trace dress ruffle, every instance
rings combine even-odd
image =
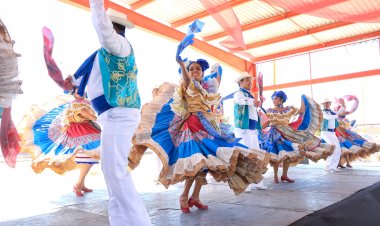
[[[367,153],[366,149],[354,144],[350,141],[346,139],[342,136],[340,134],[338,131],[340,129],[337,129],[336,134],[337,138],[338,138],[341,149],[342,150],[341,155],[341,161],[343,161],[346,159],[351,162],[352,161],[354,161],[360,158],[364,158],[368,155],[365,153]]]
[[[12,106],[12,99],[16,97],[18,94],[22,94],[21,85],[22,81],[18,79],[18,71],[17,58],[21,55],[14,52],[13,47],[14,42],[11,38],[5,26],[0,19],[0,107],[6,108]]]
[[[315,162],[321,159],[325,159],[333,153],[335,146],[333,145],[322,143],[320,139],[313,134],[320,126],[322,118],[322,113],[319,105],[311,98],[303,95],[302,100],[305,106],[305,111],[302,117],[294,123],[289,123],[290,118],[298,113],[298,109],[291,107],[285,107],[283,110],[267,109],[267,115],[270,121],[270,129],[265,130],[260,136],[260,147],[271,154],[271,163],[277,163],[287,161],[292,165],[296,165],[306,157]]]
[[[365,139],[357,133],[349,129],[339,126],[336,130],[336,134],[338,138],[341,142],[342,139],[344,146],[344,144],[349,147],[352,146],[358,146],[363,149],[357,151],[357,155],[356,156],[352,156],[352,159],[363,158],[369,157],[371,155],[375,153],[380,151],[380,145],[372,142],[370,142]]]
[[[271,126],[269,129],[265,130],[260,134],[259,139],[260,143],[260,147],[270,153],[271,158],[270,163],[280,163],[285,161],[290,163],[291,165],[295,165],[302,161],[304,157],[305,153],[304,149],[304,145],[298,143],[294,143],[288,140],[279,132],[275,126]],[[289,128],[293,130],[290,126]]]
[[[207,121],[201,112],[181,115],[173,112],[171,106],[176,85],[165,83],[160,86],[158,96],[154,97],[153,101],[143,106],[141,113],[141,122],[132,139],[133,145],[132,149],[129,155],[129,167],[133,169],[137,167],[144,152],[149,148],[153,150],[160,158],[163,164],[162,170],[159,176],[159,181],[166,187],[189,178],[197,177],[201,174],[205,175],[207,171],[214,177],[216,181],[222,181],[227,182],[236,195],[242,193],[250,183],[258,183],[263,179],[262,174],[266,172],[268,162],[270,157],[265,151],[257,149],[248,149],[244,146],[238,143],[239,139],[235,139],[231,134],[227,127],[221,125],[217,130],[212,126],[212,122]]]
[[[100,150],[100,131],[89,122],[85,121],[78,123],[69,123],[65,122],[66,111],[72,103],[76,102],[71,95],[63,95],[57,97],[52,101],[41,106],[33,105],[22,119],[20,123],[17,127],[21,137],[21,151],[30,153],[33,160],[32,165],[33,170],[37,173],[41,173],[45,168],[49,168],[58,174],[62,174],[75,168],[77,163],[82,163],[93,164],[98,163]],[[76,157],[77,153],[81,153]]]

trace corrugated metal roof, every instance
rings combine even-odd
[[[249,51],[253,56],[257,58],[262,57],[268,55],[272,55],[279,52],[283,52],[301,48],[305,48],[305,47],[314,45],[319,44],[317,40],[313,37],[310,35],[306,35],[308,36],[304,36],[297,38],[286,40],[279,42],[273,43],[275,44],[266,45],[256,48],[250,49]]]
[[[250,53],[256,58],[249,61],[254,62],[258,62],[256,60],[283,57],[291,54],[295,54],[319,49],[329,46],[341,43],[358,41],[365,38],[376,38],[380,37],[380,23],[354,23],[332,20],[285,10],[260,0],[228,0],[229,4],[239,21],[244,40],[244,44],[249,48],[244,51]],[[115,0],[113,2],[118,4],[122,1],[123,5],[129,5],[133,11],[145,17],[153,19],[170,28],[185,34],[188,26],[194,19],[199,19],[206,23],[202,32],[196,35],[196,38],[227,52],[232,52],[219,45],[221,41],[227,38],[228,32],[224,31],[222,27],[206,10],[200,1],[193,0]],[[372,7],[380,10],[380,1],[363,0],[361,1],[352,1],[352,5],[347,1],[331,5],[329,5],[329,9],[341,12],[355,8],[359,9],[364,6],[364,8]],[[83,0],[70,0],[74,2],[83,2]],[[229,17],[224,19],[229,22]],[[168,34],[163,33],[164,36]]]
[[[380,30],[380,24],[370,23],[354,23],[356,24],[349,25],[342,27],[317,33],[314,35],[323,41],[324,42],[329,42],[341,39],[347,38],[358,35],[372,32]]]
[[[244,4],[234,7],[234,11],[238,18],[241,24],[241,25],[245,25],[249,23],[255,22],[278,15],[285,12],[284,10],[279,8],[275,8],[267,4],[262,4],[262,2],[258,1],[251,1]]]
[[[141,8],[138,12],[142,14],[152,18],[157,18],[170,24],[187,17],[195,14],[199,12],[204,10],[202,4],[198,1],[174,0],[158,0],[151,3]]]

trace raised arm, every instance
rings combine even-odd
[[[222,67],[217,63],[213,65],[211,70],[211,74],[215,73],[215,76],[212,76],[217,80],[219,85],[220,85],[222,76]]]
[[[181,72],[184,83],[183,83],[186,89],[189,86],[191,79],[186,67],[185,62],[177,58],[177,61],[181,69]]]
[[[131,48],[129,43],[127,39],[116,33],[113,27],[113,25],[108,15],[106,15],[104,4],[104,0],[90,0],[90,7],[92,15],[92,21],[98,37],[100,43],[103,48],[115,55],[125,57],[123,56],[128,56],[131,52]]]
[[[349,114],[351,112],[347,111],[346,112],[346,107],[344,103],[343,102],[342,106],[338,106],[337,110],[333,112],[335,112],[338,116],[345,116]]]

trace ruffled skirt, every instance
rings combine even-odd
[[[296,165],[306,157],[311,160],[315,162],[321,159],[325,159],[333,153],[335,146],[324,143],[322,143],[320,139],[313,135],[307,132],[293,129],[291,126],[283,125],[270,126],[272,127],[268,131],[263,133],[260,137],[260,147],[263,149],[268,151],[271,155],[271,162],[276,163],[280,162],[287,161],[292,165]]]
[[[58,174],[62,174],[75,168],[77,164],[83,163],[88,164],[95,164],[99,162],[100,150],[100,132],[98,128],[90,122],[76,123],[72,123],[68,126],[64,126],[64,111],[70,104],[72,97],[64,95],[58,97],[50,103],[40,106],[33,105],[29,112],[23,118],[18,128],[21,138],[21,151],[30,153],[33,159],[32,166],[33,170],[37,173],[42,172],[45,168],[49,168]]]
[[[175,114],[171,109],[170,105],[172,101],[175,85],[167,83],[165,83],[159,87],[159,95],[155,97],[153,101],[143,106],[141,121],[139,126],[132,140],[134,146],[131,151],[129,157],[129,165],[133,170],[138,164],[143,154],[147,148],[152,149],[160,158],[163,164],[162,170],[159,176],[159,181],[166,187],[184,180],[188,178],[194,178],[200,176],[204,176],[208,172],[213,176],[216,181],[223,181],[228,183],[230,187],[236,194],[240,194],[251,183],[258,183],[263,179],[262,174],[266,172],[269,159],[269,155],[263,150],[257,149],[250,149],[239,143],[234,137],[229,126],[221,125],[219,131],[216,130],[203,114],[199,112],[183,116]]]
[[[341,154],[341,161],[343,162],[344,160],[353,161],[357,160],[359,158],[363,158],[367,156],[367,150],[355,144],[341,136],[340,134],[336,132],[337,137],[339,141],[340,146],[342,151]]]
[[[325,159],[329,156],[334,153],[335,146],[330,144],[324,143],[322,143],[321,139],[310,133],[303,131],[298,130],[294,130],[292,127],[286,126],[278,126],[280,127],[276,127],[285,138],[286,139],[290,141],[295,143],[302,144],[305,152],[305,156],[309,159],[315,162],[316,162],[321,159]]]
[[[336,134],[338,138],[339,139],[343,141],[346,145],[351,146],[351,145],[355,147],[356,146],[360,147],[361,149],[357,154],[357,155],[352,157],[353,161],[354,160],[358,158],[365,158],[375,153],[380,151],[380,145],[377,144],[372,142],[369,142],[357,133],[351,130],[345,129],[339,126],[336,130]]]
[[[294,143],[284,138],[280,132],[273,126],[272,126],[262,132],[259,137],[260,144],[260,148],[267,151],[271,156],[270,162],[275,164],[280,163],[285,161],[291,163],[289,164],[295,165],[302,161],[305,153],[303,149],[303,145],[298,143]]]

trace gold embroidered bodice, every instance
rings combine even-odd
[[[182,84],[176,91],[174,95],[174,100],[171,106],[173,111],[177,114],[184,115],[190,113],[201,112],[208,118],[212,116],[212,111],[219,105],[221,98],[220,94],[208,92],[199,82],[192,80],[189,85],[187,89]]]
[[[80,113],[84,110],[93,115],[96,117],[96,113],[95,112],[91,107],[90,103],[86,100],[74,100],[70,105],[68,109],[66,110],[65,115],[64,123],[67,125],[73,122],[78,123],[91,120],[89,118],[85,117],[81,114]]]
[[[344,129],[350,130],[351,129],[351,125],[350,121],[346,118],[338,118],[339,127],[343,128]]]
[[[283,109],[279,110],[270,108],[270,109],[267,110],[267,115],[270,121],[270,125],[288,125],[291,118],[298,113],[299,110],[296,108],[292,106],[288,106]]]

